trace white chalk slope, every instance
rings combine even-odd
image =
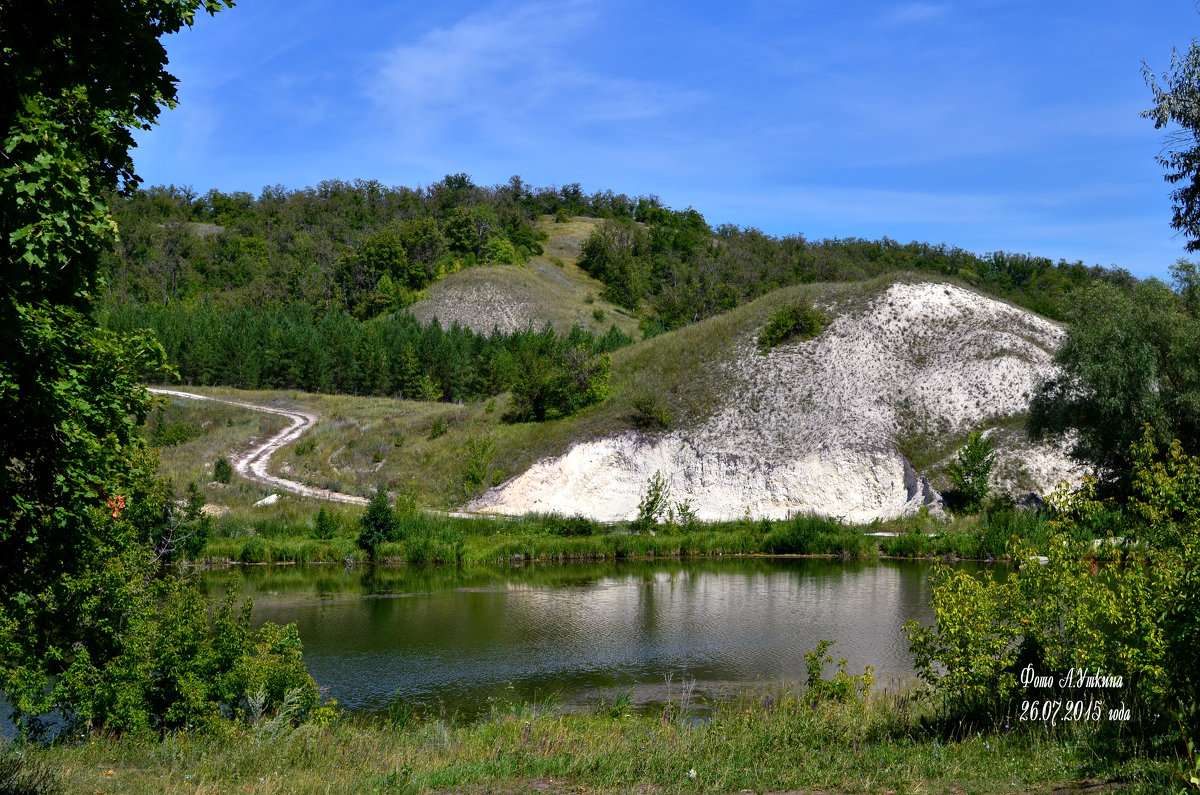
[[[764,357],[756,354],[753,337],[735,341],[737,354],[722,374],[728,386],[725,404],[701,426],[652,437],[630,432],[577,444],[561,457],[545,460],[472,502],[467,510],[508,514],[536,511],[586,515],[601,520],[632,518],[649,478],[659,470],[670,483],[672,501],[687,499],[702,520],[745,516],[779,518],[804,511],[859,522],[913,513],[934,496],[900,451],[902,440],[923,437],[947,440],[1024,411],[1039,379],[1052,371],[1052,353],[1064,334],[1056,324],[1029,312],[952,285],[896,283],[881,291],[864,307],[843,312],[814,340],[783,345]],[[1081,474],[1060,446],[1032,445],[1019,433],[996,431],[1000,486],[1046,493],[1061,479],[1077,480]]]

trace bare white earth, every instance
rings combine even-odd
[[[874,297],[865,308],[839,315],[818,338],[780,346],[765,356],[758,355],[752,337],[736,341],[736,354],[721,374],[728,387],[726,402],[700,427],[650,437],[633,431],[576,444],[560,457],[544,460],[471,502],[466,510],[504,514],[553,512],[610,521],[634,517],[650,476],[659,471],[669,483],[672,503],[687,499],[700,519],[780,518],[799,513],[813,513],[856,522],[893,518],[937,505],[938,496],[901,453],[903,440],[956,438],[973,429],[996,427],[1004,418],[1023,413],[1040,379],[1053,373],[1052,356],[1064,333],[1059,326],[1037,315],[949,284],[894,284]],[[994,432],[997,451],[996,486],[1007,491],[1048,493],[1062,478],[1075,483],[1084,473],[1067,457],[1065,445],[1032,444],[1019,432]]]
[[[439,283],[430,288],[428,297],[412,305],[409,309],[424,325],[437,318],[444,329],[448,329],[455,323],[486,335],[497,329],[503,333],[512,333],[534,326],[537,315],[534,300],[523,286],[512,284],[455,284],[453,290]]]
[[[270,458],[280,448],[299,439],[301,435],[317,422],[318,417],[311,413],[295,409],[283,409],[206,396],[179,390],[148,387],[149,392],[189,399],[212,401],[285,417],[292,424],[262,441],[255,443],[248,449],[234,455],[232,459],[232,467],[237,474],[252,481],[308,497],[330,501],[357,504],[367,504],[363,498],[308,486],[270,474],[267,469]]]

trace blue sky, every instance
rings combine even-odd
[[[943,242],[975,251],[1007,250],[1123,267],[1141,276],[1164,276],[1185,245],[1170,227],[1169,189],[1155,161],[1164,136],[1138,114],[1150,104],[1140,62],[1162,74],[1173,45],[1185,49],[1200,29],[1200,16],[1191,0],[1153,2],[825,2],[661,3],[578,0],[410,4],[324,0],[242,0],[241,4],[168,39],[171,72],[179,78],[180,105],[139,137],[134,163],[147,183],[259,192],[266,184],[300,188],[327,179],[376,179],[388,185],[426,185],[449,173],[468,172],[478,184],[499,184],[516,174],[535,186],[581,183],[584,189],[658,195],[673,208],[696,207],[708,220],[815,238],[850,236]]]

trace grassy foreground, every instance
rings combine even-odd
[[[1048,792],[1060,787],[1104,786],[1101,791],[1169,792],[1175,772],[1168,764],[1099,751],[1097,727],[1051,729],[1021,724],[992,733],[968,733],[956,739],[921,725],[929,706],[908,696],[874,695],[864,701],[815,700],[807,694],[779,688],[746,693],[736,700],[713,705],[709,721],[698,721],[676,700],[654,714],[635,714],[612,702],[588,714],[561,714],[550,705],[493,705],[491,717],[467,726],[442,719],[423,720],[397,710],[394,721],[341,718],[326,726],[280,727],[269,722],[232,728],[224,735],[180,734],[153,741],[100,737],[83,742],[23,751],[26,769],[42,765],[71,792],[169,793],[644,792],[757,792],[800,789],[830,792]]]

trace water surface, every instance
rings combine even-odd
[[[912,680],[912,661],[901,625],[911,618],[930,624],[928,564],[893,561],[865,563],[810,559],[726,559],[529,566],[511,569],[278,567],[204,573],[201,582],[210,593],[221,591],[230,582],[255,601],[255,621],[297,622],[310,674],[345,708],[380,711],[397,695],[415,707],[473,716],[487,710],[490,699],[539,700],[554,694],[569,709],[627,689],[639,704],[663,700],[667,674],[677,683],[694,676],[699,694],[711,696],[757,684],[804,680],[805,655],[822,637],[836,641],[831,654],[848,659],[852,674],[871,664],[880,685]]]

